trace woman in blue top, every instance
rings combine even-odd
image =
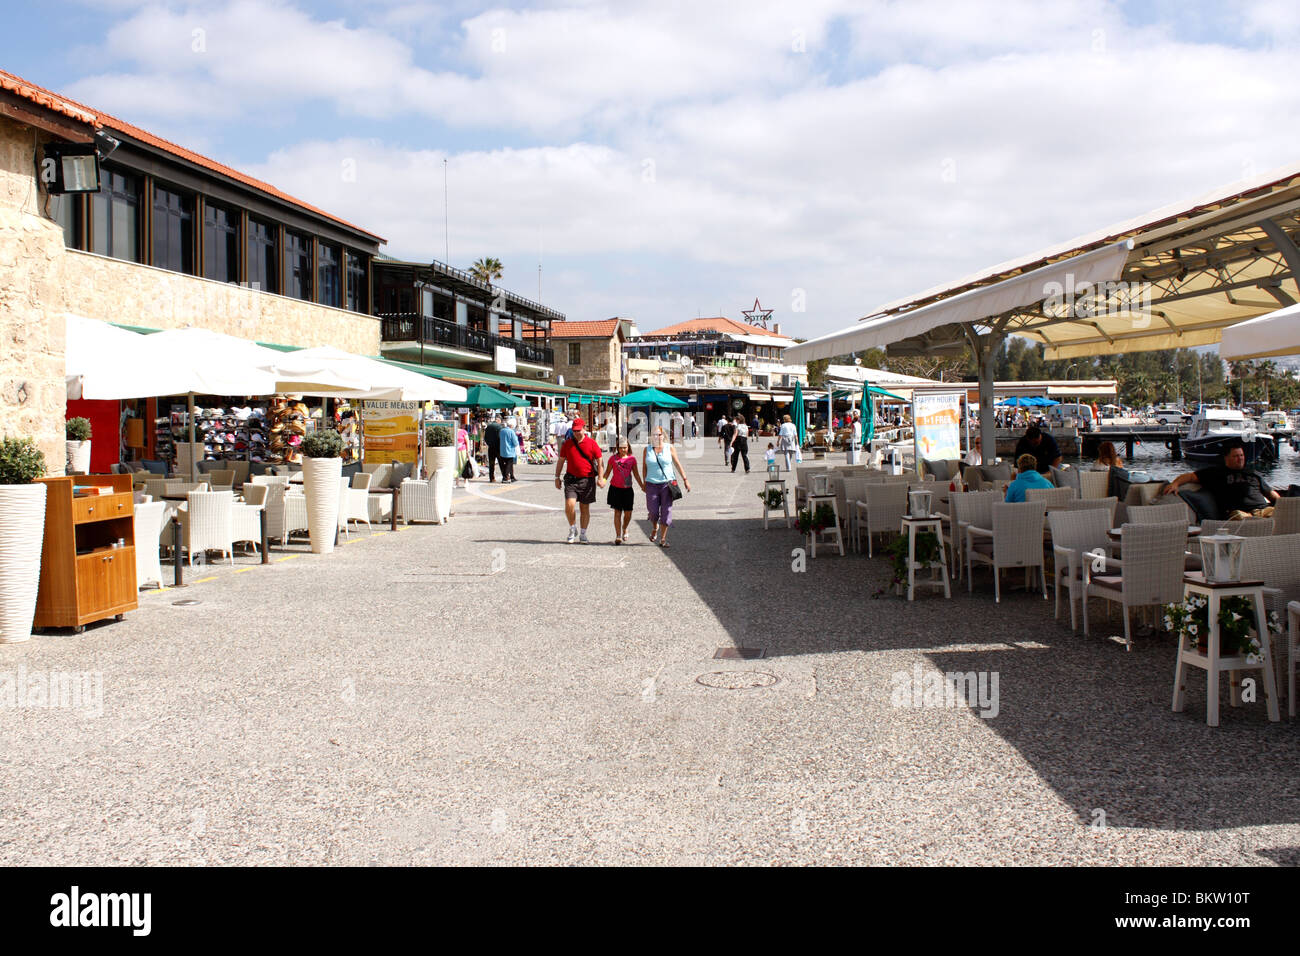
[[[685,475],[675,449],[666,440],[664,429],[658,426],[654,431],[651,444],[643,452],[643,463],[644,485],[652,528],[651,541],[667,549],[667,532],[672,520],[671,512],[673,500],[670,488],[679,476],[686,490],[690,491],[690,484]]]
[[[514,429],[514,420],[510,419],[500,430],[498,434],[499,453],[498,458],[502,468],[502,483],[517,481],[514,470],[519,451],[519,444],[518,437]]]
[[[1022,503],[1026,501],[1026,490],[1033,488],[1044,488],[1048,489],[1056,487],[1045,477],[1037,471],[1038,462],[1036,456],[1029,454],[1022,454],[1017,460],[1018,474],[1008,487],[1005,499],[1007,503]]]

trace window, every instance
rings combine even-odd
[[[580,343],[568,343],[568,365],[575,366],[581,364],[581,356]]]
[[[311,237],[291,232],[285,232],[285,294],[291,297],[312,301],[312,241]]]
[[[101,168],[101,191],[92,195],[92,214],[93,230],[91,252],[131,261],[140,262],[139,214],[140,201],[138,180],[109,168]]]
[[[203,275],[207,278],[228,283],[239,282],[239,224],[240,214],[236,211],[205,203],[203,221]]]
[[[317,249],[318,270],[318,303],[339,308],[342,304],[342,297],[340,251],[338,247],[319,242]]]
[[[82,219],[82,200],[80,195],[60,194],[50,196],[50,206],[52,217],[62,228],[66,248],[81,249],[80,238]]]
[[[194,200],[192,196],[185,195],[162,186],[154,186],[152,234],[153,265],[173,271],[189,273],[194,272],[194,241],[193,218]]]
[[[367,265],[365,257],[349,250],[346,254],[347,292],[347,308],[351,311],[363,313],[368,312],[368,298]]]
[[[277,294],[280,290],[278,265],[279,261],[277,235],[277,228],[274,224],[249,218],[247,244],[248,251],[247,280],[249,287]]]

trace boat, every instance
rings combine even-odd
[[[1271,435],[1274,439],[1276,444],[1280,445],[1282,441],[1294,437],[1295,430],[1286,413],[1282,411],[1269,411],[1263,413],[1260,417],[1258,426],[1259,430]]]
[[[1246,464],[1260,464],[1275,461],[1278,456],[1275,440],[1271,435],[1257,430],[1253,422],[1247,419],[1242,411],[1225,406],[1201,405],[1192,420],[1188,433],[1182,440],[1184,454],[1191,462],[1210,463],[1220,461],[1228,442],[1239,440],[1245,445]]]

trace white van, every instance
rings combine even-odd
[[[1047,420],[1050,427],[1075,427],[1081,430],[1091,430],[1097,427],[1097,423],[1090,405],[1081,403],[1064,403],[1047,409]]]

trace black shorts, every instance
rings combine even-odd
[[[571,476],[566,474],[564,480],[564,492],[566,500],[573,499],[582,504],[589,504],[594,503],[596,496],[596,480],[594,476],[580,477]]]
[[[611,485],[608,490],[607,501],[610,507],[617,511],[634,511],[634,489],[630,487],[624,488],[619,488]]]

